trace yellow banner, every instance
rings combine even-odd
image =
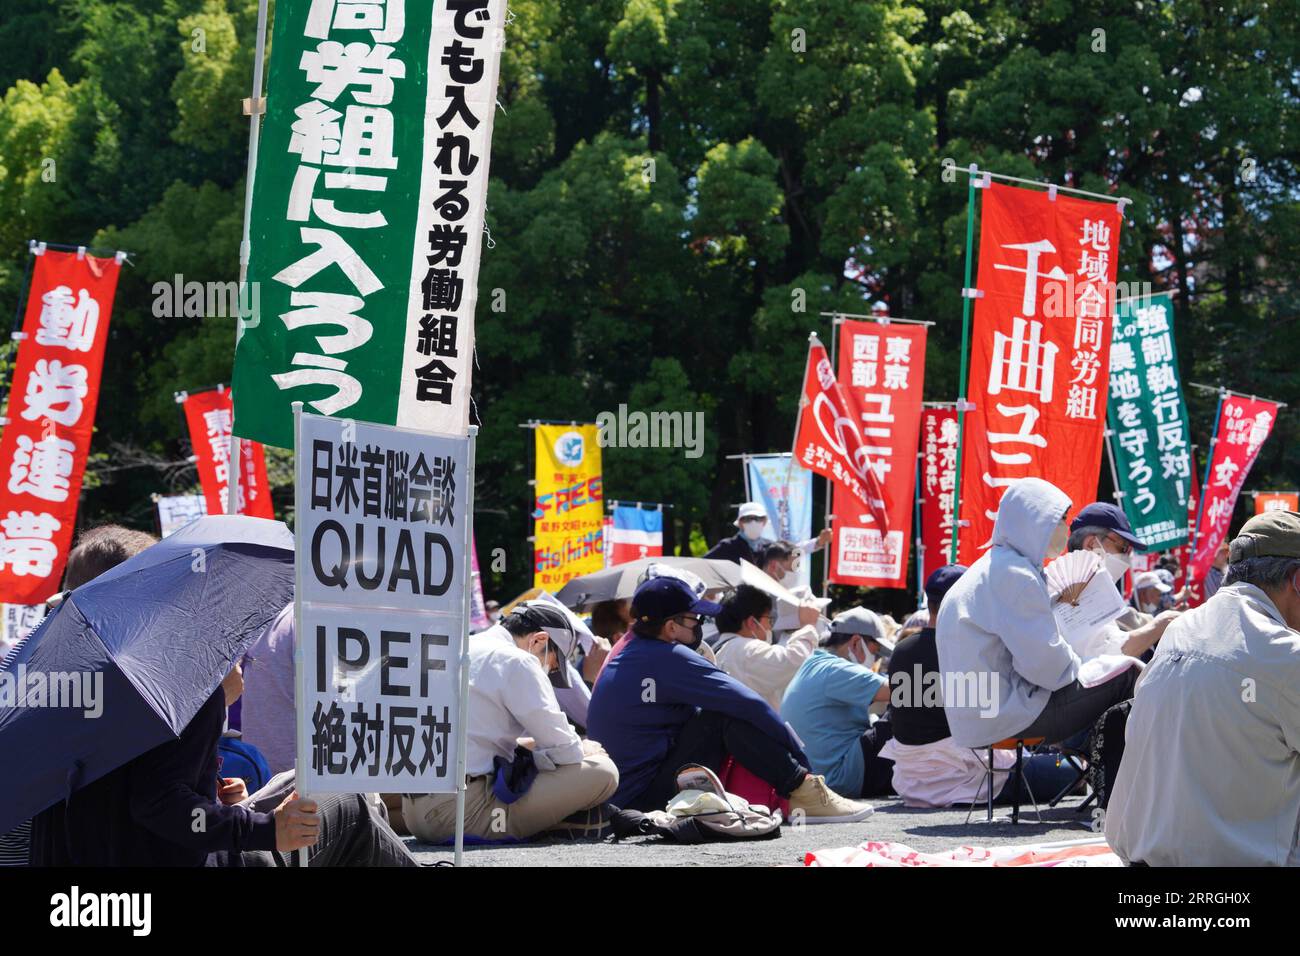
[[[597,426],[593,424],[573,425],[540,425],[535,428],[536,470],[534,512],[534,585],[553,592],[570,579],[604,567],[603,540],[604,512],[601,467],[601,451],[597,438]]]

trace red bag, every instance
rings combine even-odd
[[[765,781],[753,774],[729,756],[724,763],[720,779],[726,791],[742,798],[751,804],[764,806],[773,811],[780,810],[784,819],[788,820],[790,812],[788,800],[782,797]]]

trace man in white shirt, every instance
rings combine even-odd
[[[1125,863],[1155,866],[1221,866],[1300,865],[1300,632],[1300,513],[1278,511],[1252,517],[1231,544],[1227,583],[1200,607],[1184,613],[1169,626],[1139,683],[1125,732],[1126,745],[1105,819],[1106,841]]]
[[[818,648],[819,636],[815,626],[819,616],[818,609],[810,604],[801,605],[798,612],[800,628],[792,633],[784,645],[773,643],[774,602],[770,594],[750,585],[740,585],[732,596],[722,604],[722,613],[716,618],[720,636],[713,648],[720,668],[761,696],[778,713],[787,686],[802,665]]]
[[[470,637],[470,684],[465,831],[468,836],[497,841],[525,840],[577,813],[607,802],[618,786],[618,769],[598,743],[579,739],[556,700],[555,687],[567,687],[572,678],[571,664],[578,646],[577,637],[565,613],[544,601],[522,603],[493,627]],[[403,795],[403,817],[413,835],[428,842],[443,842],[454,835],[456,795],[452,794]]]

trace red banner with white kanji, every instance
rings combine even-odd
[[[849,414],[860,427],[870,467],[882,489],[889,525],[883,533],[867,508],[851,495],[835,492],[832,503],[834,540],[830,550],[829,581],[860,586],[905,587],[914,513],[917,437],[920,429],[927,329],[922,325],[845,320],[840,329],[838,378],[848,401]]]
[[[1114,286],[1122,220],[1115,205],[994,184],[984,190],[968,398],[976,406],[965,414],[960,519],[971,523],[960,541],[960,562],[970,564],[989,540],[1002,494],[1010,483],[1028,476],[1048,480],[1072,499],[1074,512],[1096,498],[1105,420]]]
[[[1202,491],[1202,500],[1191,566],[1192,580],[1202,583],[1219,546],[1227,539],[1236,502],[1252,466],[1276,419],[1278,407],[1274,402],[1229,394],[1222,400],[1216,429],[1208,480]]]
[[[824,345],[815,337],[811,337],[798,415],[793,455],[802,466],[828,479],[869,513],[884,534],[889,530],[887,511],[880,482],[871,464],[862,430],[850,408],[850,400],[835,375]]]
[[[920,433],[920,487],[921,539],[923,547],[923,581],[939,568],[949,563],[954,517],[954,495],[958,429],[957,412],[955,406],[926,408],[922,411]]]
[[[233,409],[231,391],[222,387],[186,396],[183,408],[208,514],[225,514],[230,476],[229,460]],[[263,446],[255,441],[244,439],[240,443],[240,466],[238,480],[238,513],[259,518],[275,518],[268,486]]]
[[[78,501],[93,428],[109,322],[120,266],[115,259],[48,250],[36,256],[0,448],[0,474],[4,479],[0,494],[0,603],[36,605],[58,592],[75,526]]]

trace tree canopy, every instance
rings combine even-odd
[[[704,412],[709,436],[700,459],[676,449],[607,449],[606,496],[671,503],[676,546],[724,534],[744,486],[732,454],[789,449],[808,331],[830,338],[829,309],[863,313],[882,301],[895,316],[933,320],[925,379],[927,401],[957,397],[966,211],[965,174],[944,177],[945,161],[1130,197],[1119,279],[1174,291],[1182,378],[1293,401],[1300,395],[1296,262],[1300,255],[1298,64],[1300,25],[1287,5],[1251,0],[1081,0],[514,0],[502,66],[477,320],[478,546],[491,591],[506,597],[531,583],[529,492],[532,435],[516,425],[531,418],[588,420],[617,406]],[[229,380],[235,334],[231,318],[155,318],[152,284],[170,280],[226,281],[237,276],[248,124],[239,103],[250,92],[256,0],[7,0],[0,41],[0,299],[17,306],[30,238],[130,251],[115,309],[81,525],[113,519],[148,528],[151,492],[168,490],[163,471],[139,461],[174,461],[186,453],[172,392]],[[1296,487],[1300,461],[1300,408],[1284,412],[1251,477],[1250,487]],[[1189,391],[1195,440],[1207,444],[1215,399]],[[504,547],[506,569],[493,571],[486,554]],[[291,503],[287,471],[281,470],[280,510]]]

